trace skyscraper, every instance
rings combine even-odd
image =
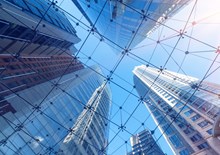
[[[84,68],[82,63],[72,57],[68,56],[62,56],[40,57],[27,57],[29,56],[24,57],[20,56],[19,59],[9,55],[0,55],[0,69],[1,73],[0,90],[0,99],[1,103],[0,112],[0,116],[10,111],[12,112],[16,112],[14,108],[4,99],[8,96],[12,94],[26,89],[34,86],[54,79],[66,74],[71,73]],[[51,82],[52,85],[55,82]]]
[[[96,67],[92,67],[93,71],[90,69],[82,69],[65,75],[60,79],[60,77],[35,85],[31,87],[6,96],[4,100],[8,102],[14,110],[3,114],[0,118],[1,127],[0,128],[0,154],[51,154],[68,154],[68,152],[74,152],[77,154],[83,154],[88,151],[92,154],[97,154],[103,151],[106,151],[108,132],[108,120],[109,110],[111,103],[111,94],[108,87],[103,84],[104,80],[97,73],[101,73],[100,69]],[[57,82],[59,79],[59,81],[54,88],[53,82]],[[70,138],[70,134],[74,136],[74,138]]]
[[[132,151],[127,154],[129,155],[162,155],[164,154],[158,145],[156,144],[154,139],[150,131],[146,130],[145,130],[141,132],[135,135],[134,135],[130,138],[130,142],[132,147]]]
[[[111,44],[116,48],[115,43],[123,48],[127,47],[132,48],[142,41],[160,25],[165,22],[168,18],[172,16],[191,0],[151,0],[153,1],[147,0],[125,0],[121,1],[113,0],[109,1],[101,0],[93,0],[89,1],[77,0],[72,0],[76,6],[81,12],[91,25],[95,25],[91,31],[95,32],[95,31],[108,38],[104,41],[110,40],[114,43]]]
[[[108,85],[105,85],[104,79],[98,74],[102,74],[98,67],[84,68],[83,64],[73,55],[77,50],[74,45],[80,41],[76,34],[75,30],[63,12],[58,9],[54,1],[44,0],[1,0],[0,3],[0,125],[0,155],[47,154],[69,154],[73,152],[77,154],[83,154],[87,152],[94,154],[102,153],[106,151],[108,132],[108,125],[107,121],[111,102],[111,94]],[[74,136],[67,140],[70,134]]]
[[[80,40],[77,36],[75,30],[63,12],[62,12],[57,8],[55,3],[48,0],[7,0],[3,1],[0,1],[1,6],[0,9],[0,54],[13,54],[18,56],[20,55],[37,56],[41,56],[64,55],[62,56],[72,55],[76,50],[74,44],[78,43]]]
[[[199,79],[177,73],[165,70],[148,67],[143,65],[137,67],[133,70],[134,76],[134,82],[138,93],[149,111],[152,115],[155,122],[159,125],[159,129],[164,133],[165,138],[170,145],[173,151],[177,154],[184,155],[193,154],[197,154],[201,155],[206,154],[219,154],[220,150],[219,130],[220,120],[220,102],[219,98],[220,90],[220,86],[214,83],[204,82],[200,85]]]

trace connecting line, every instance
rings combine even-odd
[[[201,58],[207,60],[212,61],[214,60],[208,59],[210,58],[204,57],[193,53],[200,53],[198,52],[191,52],[187,53],[188,54],[193,55],[193,56]],[[180,49],[176,48],[177,50],[181,52],[186,54],[186,53],[187,52]],[[172,46],[162,43],[160,43],[171,48],[174,48]],[[216,53],[214,52],[218,50],[213,50],[212,54],[213,53]],[[219,61],[216,61],[216,63],[220,63]]]
[[[125,79],[118,75],[119,74],[113,73],[115,77],[116,76],[117,77],[131,86],[133,86],[133,84],[132,84]],[[99,66],[110,72],[112,71],[110,70],[100,63],[95,60],[91,58],[90,60],[91,60],[97,64]],[[80,53],[89,58],[89,56],[82,52]],[[82,63],[85,65],[88,67],[88,65],[86,65],[88,63]],[[104,76],[103,75],[103,77],[104,77]]]
[[[177,61],[171,56],[171,58],[178,67],[178,72],[177,72],[178,74],[180,69],[182,72],[188,79],[189,81],[189,78],[185,71],[182,69],[182,66],[184,61],[181,62],[181,65],[179,65]],[[169,56],[169,53],[160,43],[160,45]],[[182,60],[185,60],[186,55],[184,55],[184,59]]]
[[[182,60],[177,72],[178,74],[181,68],[182,71],[183,62],[184,63],[186,58],[186,54],[185,53],[183,60]]]
[[[101,37],[98,44],[97,44],[95,48],[90,55],[90,59],[92,57],[100,44],[103,40],[102,37]],[[103,34],[104,36],[107,31],[110,25],[110,23],[109,23],[104,33]],[[89,58],[88,62],[90,60]],[[81,51],[81,53],[82,53],[82,52]]]
[[[207,78],[217,71],[220,67],[219,65],[216,69],[215,69],[210,73],[205,77]]]
[[[157,46],[155,46],[151,55],[148,61],[150,63],[152,59],[154,54],[155,54],[158,44],[157,42],[156,45]],[[159,39],[158,38],[158,40],[159,40]]]
[[[95,31],[95,26],[98,21],[98,20],[102,13],[106,5],[108,0],[106,0],[103,6],[102,7],[102,8],[94,23],[92,26],[92,27],[87,36],[83,42],[77,53],[74,55],[77,57],[81,50],[84,45],[88,39],[92,31]]]
[[[129,93],[125,100],[122,104],[121,106],[117,105],[119,108],[112,117],[111,119],[113,119],[119,111],[120,110],[124,110],[127,114],[131,115],[121,107],[123,107],[123,106],[126,102],[130,96],[132,92],[134,89],[134,87],[131,91],[131,93]],[[136,117],[135,119],[137,120]],[[122,125],[122,120],[121,123]],[[139,120],[138,119],[138,121],[139,121]]]
[[[197,57],[211,61],[214,61],[210,59],[209,58],[203,57],[199,55],[193,54],[196,53],[201,53],[206,52],[215,53],[218,49],[216,51],[216,47],[214,50],[205,51],[201,51],[189,52],[188,54],[192,55],[196,57]],[[163,44],[163,45],[168,47],[172,48],[174,47],[167,44],[163,43],[163,40],[160,40],[160,44]],[[147,37],[148,39],[155,42],[155,43],[148,44],[151,45],[152,45],[156,43],[158,41],[151,38]],[[177,48],[175,49],[181,52],[186,54],[186,51],[185,51],[181,49]],[[141,48],[145,46],[144,44],[143,46],[134,48],[135,49]],[[145,62],[149,63],[147,61],[141,58],[139,59],[141,59]],[[154,66],[156,68],[158,67],[152,64],[150,65]],[[130,52],[129,52],[129,54],[134,54]],[[220,63],[219,61],[215,61],[218,63]]]
[[[189,49],[191,42],[191,38],[189,38],[189,42],[187,47],[187,51],[189,51]],[[192,36],[194,28],[194,25],[192,23],[192,29],[190,33],[190,36]],[[195,7],[194,18],[193,20],[195,21],[196,13],[196,9]],[[184,58],[184,60],[185,60],[185,59]]]
[[[123,146],[124,146],[125,143],[123,143],[123,144],[119,146],[117,150],[109,154],[113,154],[114,153]],[[119,135],[117,136],[121,139],[123,140],[121,141],[127,142],[129,142],[125,140]],[[110,128],[110,129],[116,136],[117,133],[113,130]]]

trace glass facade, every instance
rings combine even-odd
[[[21,8],[23,12],[30,13],[40,18],[42,18],[46,21],[62,29],[67,32],[73,34],[74,36],[76,32],[75,30],[69,21],[63,13],[54,7],[55,3],[50,6],[51,2],[52,1],[46,0],[7,0],[6,1]]]
[[[135,135],[130,138],[130,142],[132,147],[132,151],[127,154],[130,155],[140,155],[144,154],[149,155],[162,155],[164,154],[161,149],[156,142],[150,132],[151,131],[145,130]]]
[[[99,75],[89,69],[82,69],[73,73],[66,74],[62,77],[58,85],[54,88],[50,81],[45,82],[17,92],[17,93],[6,96],[4,100],[11,104],[15,111],[6,113],[0,117],[0,154],[4,155],[25,154],[67,154],[71,152],[78,152],[78,154],[84,154],[88,151],[92,154],[98,154],[99,150],[105,148],[107,144],[108,132],[108,124],[106,119],[108,118],[110,105],[111,95],[108,86],[104,86],[100,85],[105,81]],[[67,144],[64,140],[70,133],[77,136]],[[89,121],[83,117],[82,113],[87,113],[88,115],[92,115],[89,125],[84,123]],[[80,122],[85,124],[83,128],[80,127],[76,135],[76,127],[79,122],[79,118],[83,118]],[[100,93],[95,99],[94,95],[100,89]],[[99,68],[93,67],[94,71],[101,72]],[[76,142],[77,137],[82,139],[80,142]],[[56,78],[51,81],[56,81],[60,78]],[[84,137],[80,137],[80,132]],[[90,103],[93,101],[94,105]]]
[[[171,16],[191,0],[152,0],[154,1],[146,0],[128,0],[120,1],[112,0],[107,2],[103,0],[95,1],[72,0],[78,8],[90,23],[91,25],[95,24],[94,30],[101,34],[105,36],[110,40],[123,48],[127,47],[132,48],[138,44],[157,28],[160,24],[165,22],[167,18]],[[113,43],[112,46],[117,47]],[[103,10],[101,14],[100,13],[103,7]]]
[[[109,124],[107,121],[111,104],[111,94],[108,85],[103,85],[104,80],[100,75],[101,71],[98,67],[86,68],[77,59],[73,54],[78,50],[73,46],[81,40],[76,36],[76,32],[67,17],[57,5],[55,1],[43,0],[1,0],[0,5],[0,73],[0,155],[12,155],[35,154],[39,155],[50,154],[75,154],[79,155],[88,154],[103,154],[106,152]],[[70,135],[75,136],[67,140]]]
[[[6,0],[1,2],[2,9],[0,11],[0,53],[5,54],[10,54],[26,56],[39,56],[64,55],[66,56],[74,54],[76,51],[74,45],[80,41],[73,26],[71,24],[66,15],[57,7],[55,2],[52,2],[48,0]],[[23,45],[25,42],[27,45]]]
[[[145,105],[152,114],[154,119],[159,126],[161,130],[165,132],[165,136],[176,154],[188,154],[200,152],[215,154],[219,151],[217,146],[220,142],[217,137],[219,136],[219,120],[220,104],[218,94],[220,91],[220,87],[216,84],[212,84],[207,82],[203,82],[202,85],[199,85],[200,81],[198,79],[166,70],[162,71],[159,69],[148,67],[142,65],[135,68],[133,72],[134,74],[134,81],[137,91],[142,99],[144,98]],[[217,134],[216,135],[212,134],[212,131]],[[195,92],[196,89],[200,90]]]

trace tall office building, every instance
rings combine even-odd
[[[19,56],[19,55],[38,56],[44,56],[61,55],[65,56],[72,55],[77,49],[73,46],[81,40],[77,36],[75,30],[63,12],[62,12],[56,7],[55,3],[48,0],[1,0],[0,3],[0,54],[13,54]]]
[[[75,154],[80,154],[85,155],[83,154],[93,155],[100,154],[105,154],[107,153],[108,135],[108,119],[107,121],[110,105],[110,96],[109,90],[105,89],[105,85],[104,83],[96,89],[91,97],[88,102],[86,107],[81,113],[77,119],[72,129],[72,132],[68,134],[64,140],[64,143],[63,148],[66,148],[64,152],[64,154],[71,154],[74,150]]]
[[[165,22],[169,18],[172,16],[184,6],[191,1],[189,0],[137,0],[112,0],[108,1],[102,0],[91,0],[86,1],[82,0],[72,0],[76,6],[81,12],[91,25],[96,24],[92,31],[95,31],[108,38],[104,41],[112,40],[112,46],[116,48],[115,43],[119,45],[123,48],[127,47],[132,48],[143,40],[157,28],[160,24]]]
[[[130,138],[130,142],[132,147],[132,151],[127,154],[129,155],[162,155],[164,154],[159,146],[156,144],[154,139],[150,131],[146,130],[145,130],[141,132],[135,135],[134,135]]]
[[[107,85],[104,85],[104,79],[95,72],[101,73],[100,69],[96,67],[92,67],[93,71],[90,69],[82,69],[71,73],[65,74],[60,80],[60,77],[41,83],[9,95],[3,99],[12,106],[14,110],[3,114],[0,118],[0,155],[25,154],[74,154],[100,154],[106,150],[108,134],[108,123],[107,119],[109,114],[109,110],[111,103],[111,94]],[[55,85],[54,85],[57,81],[60,81]]]
[[[6,55],[0,55],[0,68],[1,76],[0,74],[1,79],[0,84],[0,104],[1,102],[0,111],[0,117],[8,112],[16,112],[14,108],[5,99],[9,95],[26,89],[42,83],[49,81],[66,74],[71,73],[84,68],[81,62],[75,59],[68,56],[63,56],[41,57],[24,57],[20,56],[19,59],[12,56]],[[51,82],[52,85],[55,82]]]
[[[165,138],[170,145],[172,149],[176,154],[185,155],[193,154],[200,155],[214,155],[220,153],[220,131],[220,101],[219,97],[220,91],[220,86],[209,82],[204,82],[200,85],[200,81],[196,78],[165,70],[148,67],[143,65],[137,67],[133,70],[134,76],[134,82],[138,93],[155,120],[156,124],[159,124],[159,128],[164,134]]]
[[[90,152],[93,154],[100,154],[106,151],[108,132],[108,125],[107,121],[110,105],[111,94],[107,85],[104,85],[104,79],[98,75],[102,73],[98,67],[86,68],[77,59],[73,54],[78,50],[73,46],[80,41],[76,34],[75,30],[63,12],[58,9],[54,1],[44,0],[0,0],[0,125],[0,155],[48,154],[83,154]],[[67,139],[71,135],[76,137]]]

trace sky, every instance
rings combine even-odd
[[[172,51],[178,40],[180,31],[186,26],[186,28],[183,36],[178,43],[171,57],[166,65],[167,70],[182,73],[184,72],[187,75],[202,79],[206,73],[215,58],[218,46],[220,46],[220,33],[219,29],[220,25],[220,0],[198,0],[187,25],[186,22],[196,0],[193,0],[190,4],[180,11],[174,16],[170,18],[165,24],[167,26],[161,26],[153,33],[133,49],[130,52],[159,67],[164,65],[169,55]],[[135,66],[145,64],[147,63],[129,54],[122,60],[112,77],[112,82],[109,83],[112,93],[112,106],[110,119],[119,125],[124,123],[129,117],[138,103],[139,103],[138,98],[128,93],[131,92],[137,95],[137,93],[133,88],[133,76],[132,71]],[[108,75],[121,56],[121,54],[116,54],[105,41],[100,42],[100,40],[96,34],[91,34],[86,40],[86,38],[89,33],[87,28],[81,24],[75,27],[78,36],[82,41],[75,46],[80,49],[79,60],[88,65],[99,65],[103,71],[104,75]],[[153,130],[156,126],[149,113],[143,104],[141,104],[134,113],[126,125],[126,130],[134,134],[139,132],[144,129]],[[131,135],[125,131],[120,132],[115,136],[119,129],[110,122],[109,139],[110,143],[108,149],[108,154],[122,155],[131,150],[129,139]],[[76,18],[89,25],[85,18],[83,16],[70,0],[59,0],[58,4]],[[220,72],[218,69],[220,61],[220,58],[218,57],[209,72],[210,76],[204,80],[206,80],[220,84]],[[169,155],[173,154],[171,150],[163,137],[158,140],[159,144],[164,152]],[[161,134],[158,128],[153,136],[157,139]],[[76,21],[73,17],[69,16],[69,18],[74,26]],[[190,54],[185,54],[187,50]],[[169,29],[171,28],[176,30],[176,31]],[[156,42],[160,39],[160,43]],[[91,60],[87,58],[91,56]],[[119,107],[122,107],[121,111]],[[181,66],[181,71],[179,66]]]

